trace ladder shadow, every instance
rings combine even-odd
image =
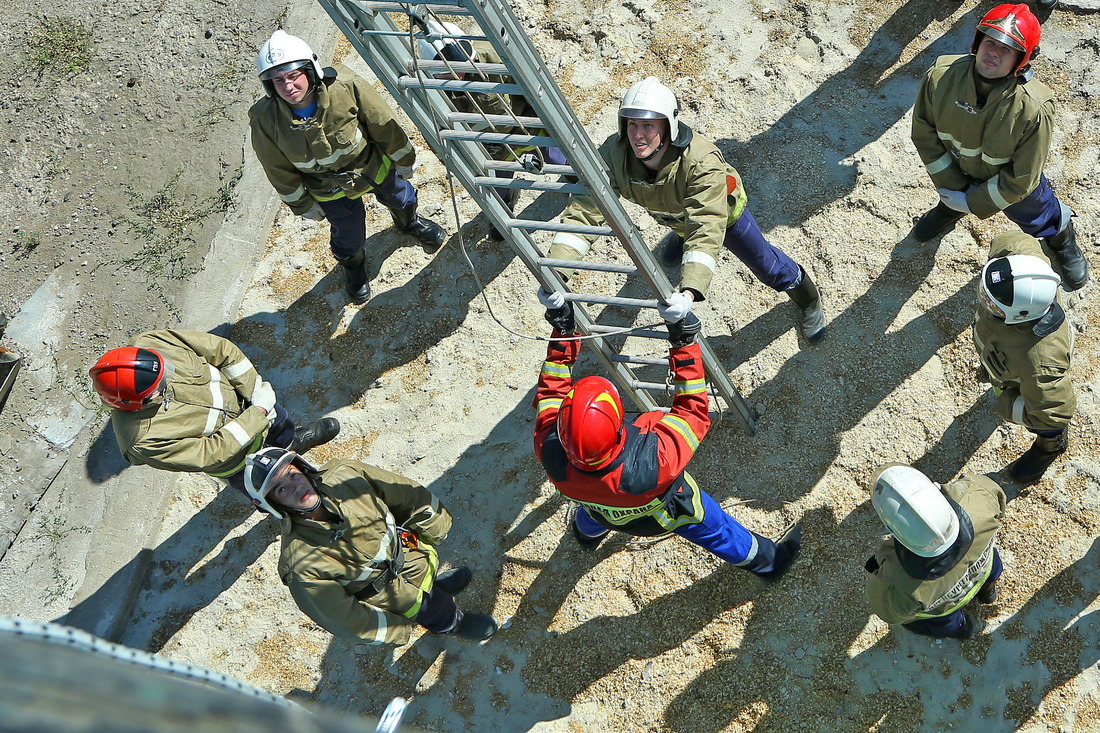
[[[338,265],[282,311],[260,311],[232,323],[232,340],[254,359],[264,377],[272,382],[283,404],[302,420],[357,402],[385,372],[413,361],[459,328],[480,291],[457,244],[457,235],[452,235],[423,268],[404,284],[373,296],[364,306],[348,306]],[[494,281],[516,257],[512,249],[473,235],[481,225],[467,221],[461,230],[482,285]],[[405,243],[387,247],[390,254]],[[389,232],[382,238],[405,236]],[[353,309],[350,319],[346,309]]]
[[[856,183],[856,164],[843,161],[882,136],[911,109],[920,78],[940,54],[967,53],[982,9],[978,6],[957,21],[951,29],[905,63],[887,72],[898,59],[899,50],[906,48],[934,20],[945,18],[961,5],[962,0],[907,0],[884,22],[852,62],[825,81],[762,132],[744,141],[726,137],[715,142],[728,160],[747,174],[746,182],[753,200],[767,204],[753,205],[753,212],[762,225],[799,226],[823,207],[850,194]],[[913,156],[912,166],[920,166],[919,158]]]

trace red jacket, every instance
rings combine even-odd
[[[585,506],[592,518],[608,528],[643,536],[664,535],[683,525],[700,522],[703,514],[699,488],[685,468],[710,426],[704,368],[699,347],[695,344],[670,349],[670,367],[673,371],[675,395],[670,413],[651,411],[627,418],[625,444],[618,456],[606,467],[592,471],[582,471],[569,462],[557,434],[556,421],[559,409],[572,384],[571,369],[580,351],[580,341],[551,341],[540,375],[536,399],[537,412],[534,437],[535,452],[559,492]],[[555,331],[554,338],[563,335]]]

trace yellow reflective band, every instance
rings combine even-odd
[[[692,500],[693,511],[691,515],[680,517],[674,520],[662,506],[661,510],[653,514],[653,519],[669,532],[673,532],[680,527],[689,524],[695,524],[702,521],[705,513],[702,503],[701,494],[695,481],[686,471],[684,475],[685,482],[693,489]]]
[[[210,476],[218,478],[226,478],[239,472],[245,467],[245,458],[242,458],[240,462],[233,468],[223,472],[205,472]],[[257,451],[261,448],[265,433],[262,433],[256,437],[252,444],[245,452],[246,456]]]
[[[678,394],[694,394],[701,393],[706,391],[706,386],[705,379],[701,378],[692,380],[678,381],[674,382],[674,391]]]
[[[673,415],[667,415],[660,421],[675,430],[684,437],[693,451],[699,446],[699,440],[687,422],[681,418]]]
[[[622,415],[617,404],[610,394],[605,392],[598,395],[594,403],[606,402],[610,404],[615,412],[616,416],[621,419]]]
[[[405,618],[415,618],[418,613],[423,601],[423,597],[425,593],[430,591],[433,585],[438,565],[438,559],[437,552],[431,544],[420,542],[419,548],[427,554],[429,565],[429,570],[418,588],[417,598],[413,606],[402,614]]]
[[[552,376],[568,378],[571,374],[571,367],[567,365],[555,362],[545,361],[542,366],[541,373],[548,376]]]
[[[383,156],[383,161],[375,177],[374,183],[377,185],[381,184],[388,174],[391,167],[391,159],[387,156]]]
[[[564,399],[560,398],[547,398],[538,402],[537,413],[541,414],[544,411],[550,409],[559,409]]]

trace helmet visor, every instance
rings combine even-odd
[[[310,65],[311,61],[306,59],[289,62],[273,67],[260,74],[260,79],[264,81],[269,81],[288,72],[294,71]]]
[[[1000,319],[1004,320],[1006,317],[1006,313],[1000,305],[989,293],[987,289],[983,284],[979,284],[979,301],[991,314]]]
[[[665,119],[665,115],[659,113],[651,110],[636,108],[624,108],[619,111],[619,117],[638,119]]]

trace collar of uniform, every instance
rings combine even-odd
[[[323,522],[299,515],[286,514],[287,517],[293,517],[292,522],[298,529],[299,534],[306,536],[317,544],[326,544],[340,537],[350,529],[350,520],[342,513],[339,500],[328,495],[323,492],[323,487],[316,486],[323,506],[339,518],[339,522]]]

